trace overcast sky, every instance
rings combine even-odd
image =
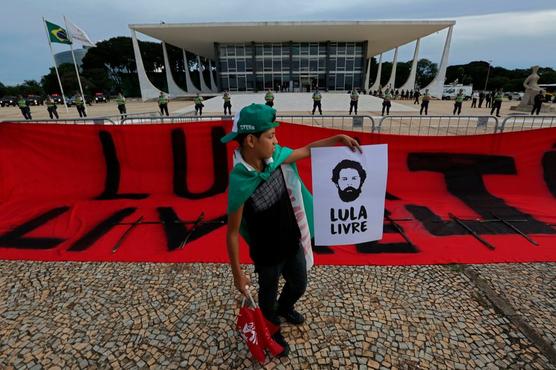
[[[74,0],[52,1],[23,0],[13,1],[4,0],[2,4],[2,12],[0,16],[0,82],[9,85],[20,83],[28,79],[38,79],[47,72],[52,62],[41,17],[63,26],[64,15],[87,32],[94,41],[122,35],[129,36],[128,24],[141,23],[173,23],[227,21],[269,21],[372,20],[446,19],[456,21],[449,60],[449,64],[461,64],[476,60],[492,60],[494,65],[510,68],[526,68],[536,64],[556,68],[556,0],[334,0],[304,1],[282,0],[273,1],[221,0],[215,1],[109,0],[79,1]],[[422,39],[421,56],[438,62],[441,54],[445,32]],[[399,60],[404,61],[411,59],[413,44],[400,48]],[[55,46],[55,52],[67,50],[67,46]]]

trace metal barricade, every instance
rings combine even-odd
[[[498,129],[498,132],[502,132],[521,131],[528,130],[545,128],[556,127],[556,116],[544,116],[540,115],[536,116],[528,115],[515,115],[506,117],[501,123]]]
[[[122,124],[123,122],[126,118],[141,117],[156,117],[160,118],[161,116],[159,111],[152,111],[148,112],[132,113],[127,113],[123,115],[119,114],[115,115],[103,116],[110,119],[113,121],[119,123],[117,124]]]
[[[111,119],[107,117],[87,117],[83,118],[63,119],[48,120],[50,119],[25,120],[20,119],[16,120],[8,120],[0,121],[0,123],[14,123],[23,124],[27,123],[38,124],[74,124],[78,125],[83,124],[100,124],[98,125],[110,124],[115,125],[116,123]]]
[[[373,117],[364,115],[284,115],[278,115],[277,120],[279,121],[325,128],[338,129],[351,131],[368,132],[374,132],[375,128],[375,122]]]
[[[153,117],[143,116],[129,117],[125,118],[120,122],[123,124],[154,124],[158,123],[165,124],[175,124],[197,122],[209,121],[224,120],[232,120],[234,116],[207,115],[200,116],[188,115],[181,115],[177,116],[161,116]]]
[[[384,116],[380,121],[375,132],[389,134],[407,135],[428,136],[447,136],[466,135],[489,134],[496,132],[498,125],[498,119],[493,116],[423,116]]]

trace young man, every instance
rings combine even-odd
[[[239,237],[240,233],[248,243],[250,256],[254,263],[259,285],[258,297],[259,305],[266,319],[276,325],[280,324],[279,316],[296,325],[304,323],[304,317],[293,308],[305,291],[307,283],[307,268],[306,255],[311,262],[312,197],[302,183],[297,172],[296,161],[310,156],[312,147],[332,146],[337,143],[343,143],[353,150],[360,149],[357,141],[345,135],[333,136],[294,150],[278,145],[275,129],[279,124],[275,122],[276,110],[264,104],[252,104],[241,110],[236,118],[231,132],[221,139],[224,144],[234,140],[240,144],[234,155],[234,166],[230,175],[228,194],[228,217],[227,246],[235,287],[246,296],[251,281],[241,268],[239,254]],[[278,329],[273,338],[286,349],[283,354],[287,355],[289,347]],[[284,276],[285,285],[277,301],[279,277]],[[294,214],[293,203],[297,207]]]
[[[226,90],[225,90],[223,95],[224,105],[223,104],[224,111],[224,115],[228,114],[227,113],[231,115],[231,106],[232,108],[231,101],[231,97],[228,91]]]
[[[198,92],[194,98],[195,110],[195,114],[201,116],[202,114],[202,110],[204,106],[203,102],[203,98],[201,97],[199,93]]]

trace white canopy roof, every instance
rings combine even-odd
[[[371,57],[408,43],[436,32],[455,24],[455,21],[446,20],[424,21],[415,21],[358,21],[286,22],[244,22],[205,23],[163,24],[130,24],[130,28],[159,40],[207,58],[215,59],[214,43],[273,42],[307,42],[350,41],[359,42],[368,41],[367,57]]]

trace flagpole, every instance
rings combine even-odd
[[[71,35],[71,33],[68,28],[66,17],[64,15],[64,21],[66,28],[67,35],[71,42],[70,47],[73,60],[77,76],[79,86],[84,105],[85,112],[87,113],[87,105],[81,82],[79,73],[73,48],[73,39]]]
[[[53,63],[61,92],[63,101],[66,111],[67,112],[69,112],[66,102],[66,100],[60,77],[56,63],[54,56],[49,33],[48,34],[48,29],[46,25],[46,22],[44,17],[42,17],[43,23],[44,24],[47,37],[47,41],[48,41],[51,54],[53,61]]]

